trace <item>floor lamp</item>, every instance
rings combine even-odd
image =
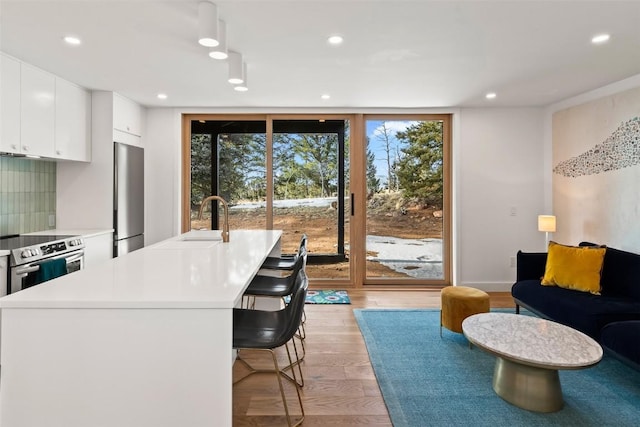
[[[549,239],[549,233],[552,233],[556,231],[556,217],[553,215],[538,215],[538,230],[545,233],[546,246],[548,249]]]

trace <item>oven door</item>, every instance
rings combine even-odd
[[[69,273],[81,270],[84,266],[84,250],[79,250],[56,256],[28,264],[21,265],[10,268],[10,292],[13,293],[41,283],[42,281],[34,278],[36,277],[42,263],[56,259],[65,259],[66,263],[66,272]]]

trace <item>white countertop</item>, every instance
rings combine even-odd
[[[24,290],[0,299],[0,307],[5,308],[233,308],[241,298],[245,288],[259,269],[263,261],[278,243],[282,232],[278,230],[231,230],[230,243],[223,243],[219,240],[201,240],[202,237],[220,236],[220,231],[192,231],[144,248],[101,264],[93,268],[76,272]],[[185,242],[184,237],[198,240]]]
[[[45,235],[58,236],[75,235],[84,237],[88,238],[110,233],[113,233],[114,229],[52,229],[50,230],[45,230],[36,232],[26,233],[24,235]]]

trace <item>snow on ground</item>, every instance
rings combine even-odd
[[[288,208],[305,206],[310,207],[329,207],[331,203],[337,201],[337,197],[328,197],[324,198],[312,198],[298,199],[278,200],[274,200],[273,204],[275,208]],[[230,207],[230,210],[235,209],[245,209],[266,208],[266,202],[262,201],[260,202],[249,202],[236,205]]]
[[[380,263],[389,268],[412,277],[422,279],[443,279],[442,262],[442,240],[426,238],[424,239],[405,239],[394,237],[367,235],[367,253],[375,252],[378,256],[367,256],[367,260]]]
[[[367,252],[377,253],[377,256],[367,256],[367,260],[380,263],[393,270],[415,278],[424,279],[443,279],[442,262],[442,239],[404,239],[396,237],[379,236],[367,235]],[[289,208],[302,206],[317,207],[327,207],[337,200],[334,196],[324,198],[315,198],[280,200],[274,200],[274,208]],[[252,202],[231,206],[230,209],[253,209],[266,207],[266,202]]]

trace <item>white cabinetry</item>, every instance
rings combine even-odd
[[[0,91],[1,95],[0,110],[0,151],[4,152],[64,160],[91,161],[91,136],[90,132],[91,120],[91,95],[89,91],[35,67],[0,53]]]
[[[20,153],[20,62],[4,55],[0,55],[0,152]]]
[[[118,94],[114,93],[113,102],[114,114],[113,118],[114,124],[114,129],[137,136],[142,136],[142,108],[136,103]]]
[[[89,92],[79,86],[56,77],[55,82],[55,158],[80,161],[91,161],[90,113],[91,105],[91,97]]]
[[[113,232],[103,234],[93,235],[84,237],[85,251],[84,268],[91,268],[103,262],[113,258]]]
[[[114,116],[118,110],[116,101],[120,96],[108,91],[92,91],[91,110],[92,160],[90,164],[74,162],[60,162],[57,166],[57,179],[56,184],[57,190],[56,227],[61,228],[108,229],[113,228],[114,162],[114,141],[126,143],[138,146],[142,146],[142,138],[138,136],[115,129]],[[143,111],[142,107],[135,105],[139,111]]]
[[[54,152],[55,110],[55,76],[23,63],[21,63],[21,150],[22,154],[52,157]]]

